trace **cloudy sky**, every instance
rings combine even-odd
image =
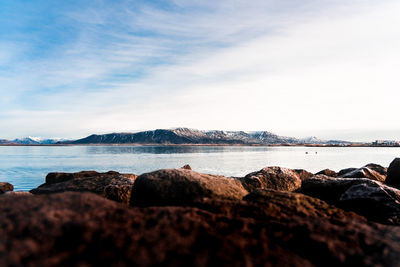
[[[323,138],[338,138],[352,140],[400,139],[400,124],[397,117],[400,112],[400,2],[396,0],[337,1],[333,0],[164,0],[153,1],[129,0],[70,0],[58,1],[36,0],[1,0],[0,6],[0,139],[30,136],[79,138],[92,133],[118,132],[160,128],[183,127],[229,130],[267,130],[283,135],[300,137],[314,135]]]

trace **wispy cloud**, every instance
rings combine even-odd
[[[393,129],[394,114],[399,111],[396,101],[398,80],[397,75],[400,37],[398,28],[400,5],[393,1],[354,1],[350,4],[339,1],[242,1],[238,0],[204,1],[157,1],[115,1],[71,1],[57,9],[37,0],[36,16],[46,15],[47,19],[39,19],[25,11],[18,15],[22,22],[1,21],[0,34],[10,25],[16,28],[9,37],[0,39],[0,93],[5,96],[0,99],[0,129],[2,137],[32,135],[77,137],[94,132],[123,131],[160,127],[185,126],[196,128],[270,130],[285,134],[310,134],[315,130],[346,129],[370,129],[374,127]],[[37,24],[34,31],[25,28],[32,22]]]

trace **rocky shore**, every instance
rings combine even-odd
[[[151,265],[184,266],[400,266],[400,172],[400,158],[396,158],[388,168],[375,164],[369,164],[359,168],[344,169],[338,172],[326,169],[314,174],[305,170],[268,167],[241,177],[228,177],[198,173],[187,165],[179,169],[165,169],[139,175],[114,172],[99,173],[94,171],[87,171],[76,173],[49,173],[44,184],[29,192],[13,192],[13,186],[8,183],[0,183],[0,266],[147,266]]]

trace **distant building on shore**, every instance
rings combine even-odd
[[[371,143],[373,144],[371,145],[376,146],[400,146],[400,141],[386,140],[377,140]]]

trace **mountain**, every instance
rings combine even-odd
[[[64,139],[43,139],[39,137],[30,137],[30,136],[25,138],[19,139],[15,139],[8,142],[15,144],[23,144],[32,145],[51,144],[55,144],[63,140]]]
[[[149,144],[246,144],[250,145],[283,144],[329,144],[329,143],[314,137],[305,139],[300,139],[289,137],[280,136],[270,132],[266,131],[247,132],[241,131],[207,131],[185,128],[178,128],[174,129],[159,129],[151,131],[145,131],[133,133],[114,133],[99,135],[94,134],[84,138],[68,142],[62,142],[60,143],[79,144]],[[341,141],[337,141],[337,144],[341,144]],[[318,143],[313,142],[318,140]]]

